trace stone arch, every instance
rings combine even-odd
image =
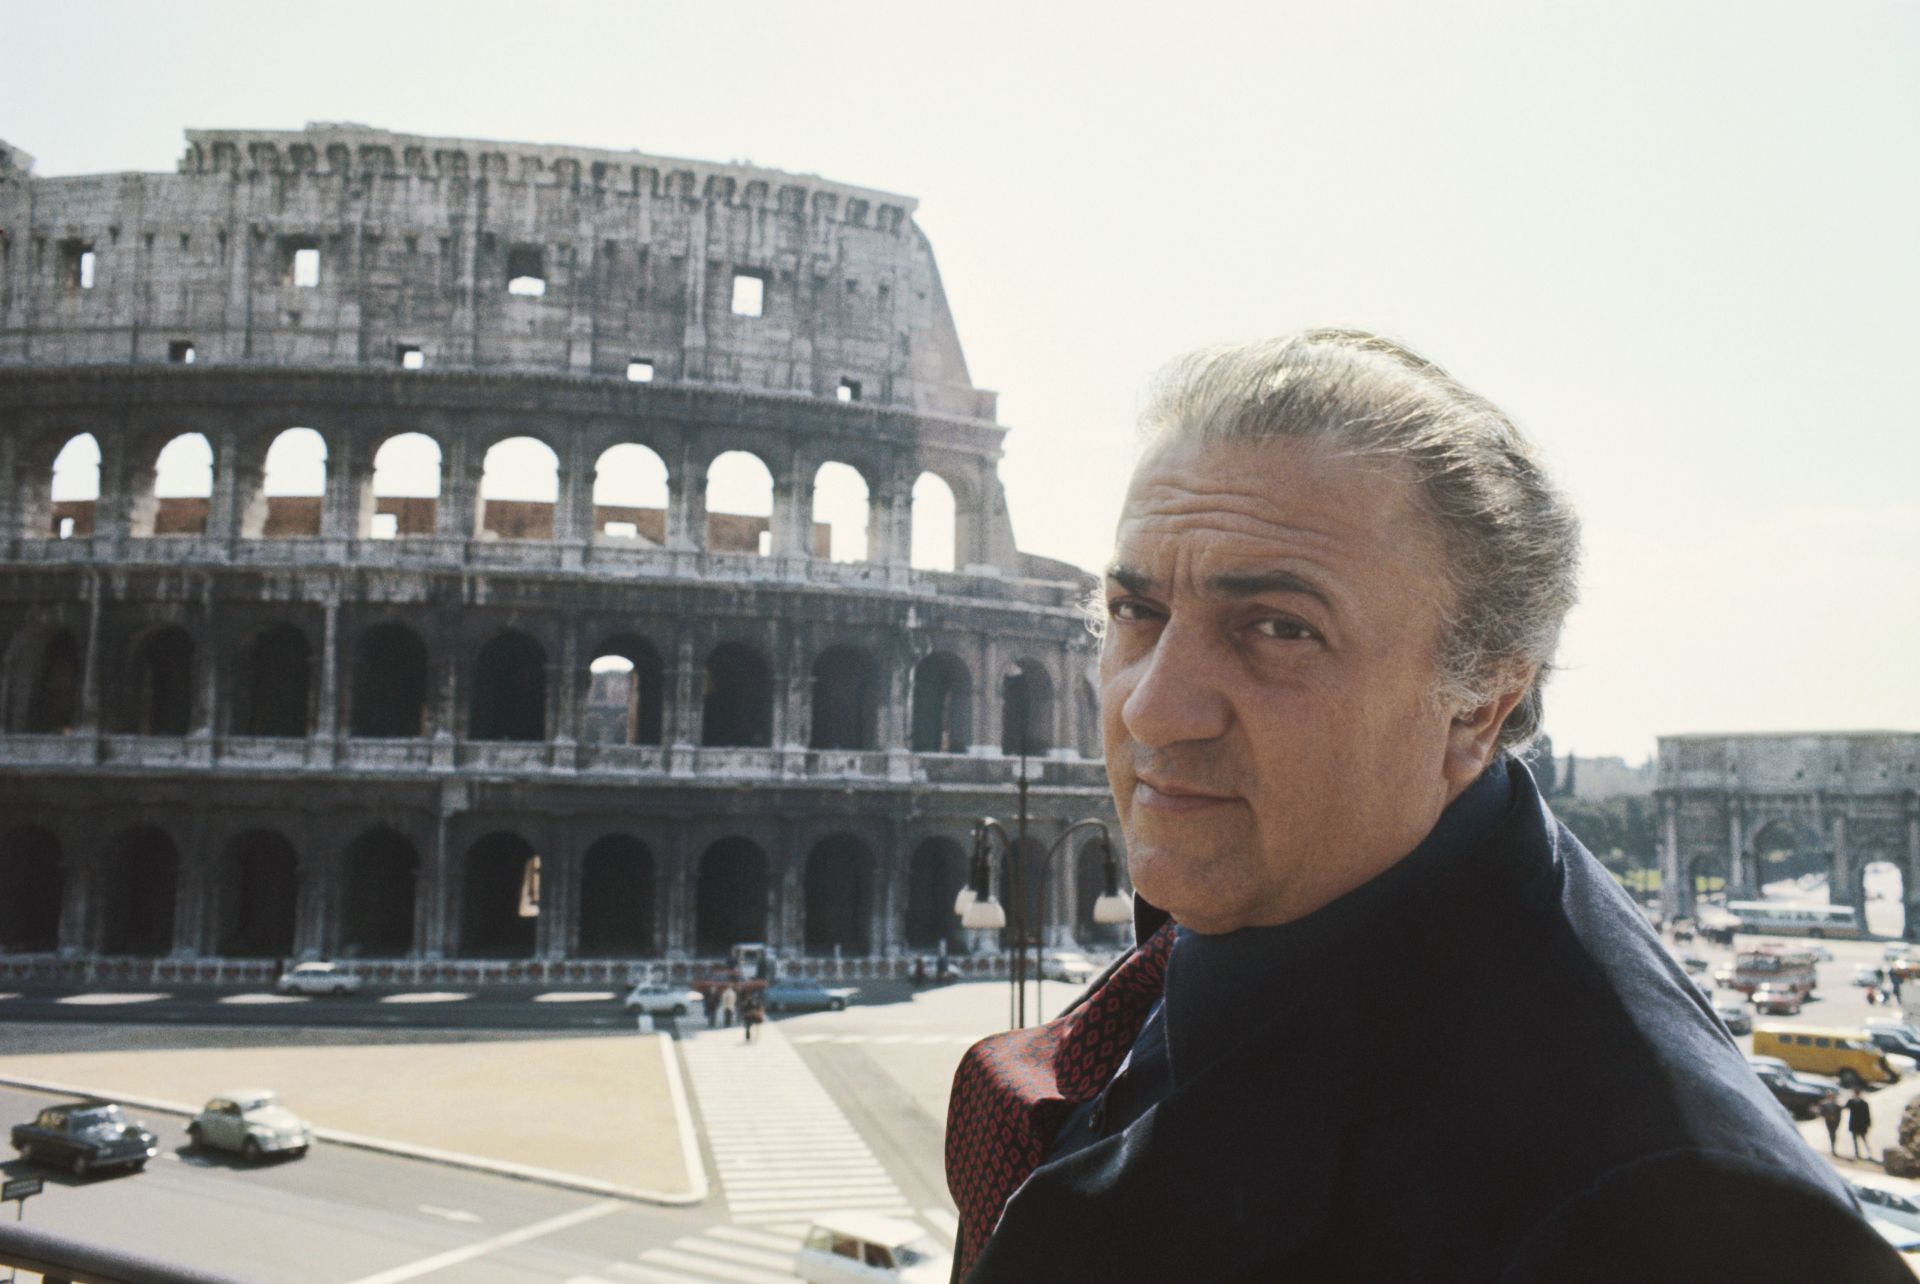
[[[0,953],[52,953],[58,946],[60,917],[66,874],[62,849],[57,837],[45,827],[30,825],[13,828],[0,837]]]
[[[670,498],[670,473],[662,457],[648,445],[623,441],[607,448],[596,461],[593,494],[593,530],[596,538],[632,541],[644,547],[664,546]]]
[[[268,626],[254,638],[246,653],[236,728],[241,736],[304,737],[311,733],[313,652],[305,631],[290,623],[282,622]]]
[[[772,552],[773,475],[763,458],[753,451],[735,449],[722,452],[712,460],[706,472],[707,529],[707,551],[724,553],[767,554]]]
[[[969,875],[967,854],[960,843],[950,838],[930,837],[915,847],[909,862],[904,940],[911,949],[934,949],[944,942],[951,948],[958,948],[964,939],[954,904]]]
[[[67,734],[79,725],[81,711],[80,702],[83,677],[81,648],[72,630],[63,628],[53,633],[41,648],[33,669],[32,684],[27,692],[23,729],[30,734]]]
[[[279,832],[263,829],[244,832],[227,842],[215,881],[215,935],[217,953],[227,957],[283,958],[293,954],[298,898],[299,858],[291,842]]]
[[[582,858],[579,923],[579,954],[588,957],[648,957],[655,954],[656,868],[652,853],[639,839],[623,833],[605,835],[588,847]]]
[[[171,953],[180,867],[178,850],[170,836],[157,826],[143,825],[124,830],[109,843],[98,873],[96,930],[100,954],[159,957]]]
[[[423,433],[410,431],[387,437],[374,453],[370,508],[362,533],[370,538],[383,539],[431,536],[436,533],[442,469],[442,450],[437,440]]]
[[[860,562],[870,560],[875,509],[870,483],[858,468],[840,461],[829,461],[819,465],[812,482],[809,551],[816,557],[838,562]],[[824,525],[827,545],[824,554],[818,547],[821,529]]]
[[[475,841],[468,849],[462,867],[462,925],[459,954],[468,958],[524,958],[532,956],[536,940],[537,908],[525,896],[530,878],[537,880],[539,858],[532,844],[512,831],[495,831]]]
[[[347,848],[343,865],[344,881],[341,920],[341,952],[349,957],[403,957],[413,952],[415,907],[421,862],[414,845],[392,828],[381,826],[362,832]]]
[[[168,624],[146,632],[134,645],[126,679],[128,686],[119,729],[128,734],[160,736],[182,736],[190,730],[195,707],[194,640],[183,627]]]
[[[366,629],[357,640],[350,693],[349,735],[368,738],[417,738],[425,734],[429,661],[427,647],[416,632],[406,625],[392,620]]]
[[[546,739],[546,659],[544,649],[530,635],[508,628],[497,633],[480,648],[474,667],[468,737],[477,740],[537,741]]]
[[[67,440],[52,461],[47,494],[49,503],[45,528],[27,531],[28,536],[62,538],[86,537],[94,533],[98,516],[102,455],[98,440],[90,433],[82,432]]]
[[[1001,689],[1003,741],[1002,748],[1006,755],[1044,755],[1052,746],[1053,710],[1053,684],[1046,667],[1035,659],[1021,659],[1003,676]]]
[[[804,942],[808,954],[831,954],[837,950],[846,955],[862,956],[872,952],[872,911],[875,887],[875,862],[871,848],[856,835],[841,833],[821,839],[807,854],[804,879],[805,915]]]
[[[951,485],[937,473],[928,470],[917,477],[912,489],[912,529],[910,561],[914,568],[941,571],[956,571],[959,567],[958,514],[955,493]]]
[[[916,665],[913,676],[911,747],[916,753],[966,753],[971,742],[972,679],[965,662],[948,652],[937,652],[924,658]]]
[[[1832,850],[1815,829],[1797,817],[1783,815],[1764,819],[1752,828],[1746,844],[1747,852],[1752,856],[1756,873],[1756,887],[1790,878],[1798,878],[1808,874],[1829,875]]]
[[[245,538],[316,537],[321,534],[328,475],[328,451],[325,439],[313,427],[289,427],[275,436],[265,452],[258,491],[245,504],[239,533]]]
[[[701,854],[696,878],[694,939],[695,953],[701,957],[723,956],[734,943],[766,940],[768,921],[768,861],[762,849],[745,837],[731,836],[716,841]]]
[[[815,749],[866,750],[876,747],[880,686],[877,668],[869,652],[851,645],[835,645],[822,650],[812,668],[813,693],[810,747]]]
[[[705,662],[702,725],[702,744],[714,747],[768,747],[771,743],[773,689],[771,667],[759,649],[740,642],[725,642],[713,648]]]
[[[1095,684],[1090,678],[1080,677],[1074,681],[1074,689],[1079,705],[1077,712],[1078,737],[1076,747],[1082,758],[1097,759],[1103,757],[1103,738],[1100,702]]]
[[[174,436],[157,451],[149,480],[137,488],[131,513],[130,532],[134,537],[176,535],[205,535],[211,511],[215,457],[211,444],[203,433],[189,432]]]
[[[480,484],[475,499],[475,537],[485,539],[552,540],[555,534],[555,514],[559,491],[559,458],[551,446],[535,437],[521,435],[495,442],[485,453]]]
[[[588,743],[657,745],[662,743],[664,720],[664,669],[659,653],[645,638],[628,634],[611,638],[596,647],[587,669],[587,694],[584,706],[583,739]]]

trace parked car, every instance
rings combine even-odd
[[[282,1103],[277,1093],[265,1088],[236,1088],[213,1098],[186,1126],[189,1138],[193,1145],[237,1152],[252,1163],[273,1155],[304,1156],[312,1142],[312,1127]]]
[[[901,1284],[945,1284],[953,1270],[953,1259],[918,1223],[867,1213],[851,1212],[816,1216],[796,1254],[793,1272],[799,1279],[817,1284],[839,1284],[843,1281],[897,1281]]]
[[[1873,1043],[1884,1052],[1914,1059],[1920,1062],[1920,1040],[1915,1039],[1907,1030],[1898,1026],[1870,1024],[1865,1028]]]
[[[1043,953],[1041,963],[1041,976],[1045,979],[1084,985],[1100,972],[1100,966],[1081,952],[1067,949],[1049,949]]]
[[[1796,1119],[1812,1118],[1818,1103],[1833,1090],[1829,1087],[1801,1078],[1777,1058],[1748,1058],[1748,1064],[1776,1099]]]
[[[1876,1186],[1849,1182],[1868,1219],[1898,1250],[1905,1251],[1920,1249],[1920,1206],[1903,1194]]]
[[[642,983],[634,986],[624,998],[624,1009],[630,1013],[646,1012],[651,1015],[667,1015],[682,1016],[702,1005],[702,996],[700,991],[681,987]]]
[[[844,1009],[852,996],[858,992],[856,987],[825,987],[815,982],[801,979],[782,979],[769,984],[765,991],[765,1005],[769,1012],[830,1010],[837,1011]]]
[[[1884,977],[1881,968],[1870,964],[1858,964],[1854,970],[1854,985],[1862,987],[1878,986],[1884,983]]]
[[[11,1142],[22,1158],[35,1162],[69,1166],[77,1178],[107,1168],[124,1167],[137,1171],[158,1152],[156,1135],[140,1123],[129,1123],[120,1104],[101,1100],[81,1100],[44,1107],[31,1122],[12,1126]]]
[[[1821,962],[1834,962],[1834,955],[1829,948],[1816,942],[1810,942],[1800,947],[1811,953]]]
[[[1869,1031],[1885,1030],[1894,1032],[1920,1046],[1920,1028],[1908,1021],[1897,1018],[1871,1018],[1864,1023]]]
[[[1713,1008],[1734,1035],[1750,1034],[1752,1030],[1752,1015],[1744,996],[1736,996],[1719,998],[1714,1001]]]
[[[281,975],[276,986],[281,993],[294,994],[344,994],[358,991],[362,985],[362,979],[334,962],[307,962],[298,964]]]
[[[1753,1003],[1756,1010],[1764,1015],[1798,1015],[1802,1009],[1802,995],[1792,987],[1763,984],[1753,992]]]

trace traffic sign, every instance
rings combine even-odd
[[[38,1178],[17,1178],[0,1183],[0,1202],[22,1200],[41,1193],[43,1188],[43,1181]]]

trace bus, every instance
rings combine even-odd
[[[1753,933],[1806,935],[1815,938],[1844,939],[1862,939],[1865,935],[1854,907],[1846,905],[1815,904],[1793,904],[1770,901],[1749,901],[1728,903],[1726,911],[1739,921],[1739,931]]]
[[[1791,990],[1805,1000],[1816,989],[1816,956],[1810,952],[1784,949],[1778,946],[1767,945],[1737,953],[1733,967],[1724,969],[1715,976],[1716,984],[1751,996],[1762,984]]]

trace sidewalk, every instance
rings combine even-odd
[[[512,1035],[498,1032],[39,1025],[7,1025],[6,1053],[0,1056],[0,1081],[98,1093],[157,1111],[170,1104],[194,1111],[211,1095],[240,1086],[270,1087],[329,1140],[659,1203],[694,1203],[705,1196],[705,1183],[671,1041],[661,1035]]]

